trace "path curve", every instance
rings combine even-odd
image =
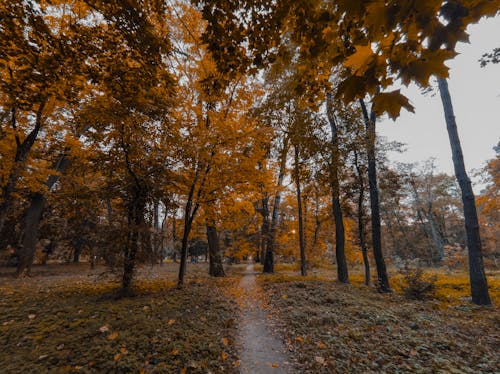
[[[294,372],[290,366],[290,359],[288,358],[286,349],[277,332],[274,334],[273,327],[269,322],[268,315],[263,309],[259,297],[259,286],[256,284],[254,266],[253,264],[249,264],[240,282],[239,286],[243,291],[240,297],[239,303],[243,310],[239,325],[239,334],[238,339],[241,352],[240,359],[241,363],[240,368],[240,373],[263,374],[271,373],[278,374],[289,374]]]

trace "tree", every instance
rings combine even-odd
[[[470,279],[472,300],[475,304],[482,305],[487,305],[491,304],[491,300],[489,296],[487,281],[484,270],[481,238],[474,194],[471,183],[466,171],[452,103],[447,81],[443,78],[438,78],[438,83],[451,147],[455,174],[461,189],[464,214],[464,218],[467,237],[467,243],[469,258],[469,273]]]
[[[378,279],[377,286],[381,292],[390,292],[389,281],[382,249],[381,226],[379,204],[379,194],[377,182],[377,175],[375,149],[376,141],[376,133],[375,129],[376,123],[376,115],[373,106],[369,116],[364,100],[360,100],[360,104],[365,122],[366,130],[366,145],[368,164],[368,175],[370,199],[371,215],[372,244]]]
[[[327,115],[331,130],[331,150],[330,173],[330,181],[332,193],[332,207],[335,224],[336,257],[337,261],[337,266],[338,280],[343,283],[349,283],[347,263],[345,255],[345,231],[342,211],[340,199],[339,173],[338,170],[340,162],[339,151],[339,139],[337,121],[335,117],[333,106],[333,99],[331,93],[327,93],[326,97],[327,99]]]

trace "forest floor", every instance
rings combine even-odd
[[[176,288],[177,264],[170,263],[152,268],[145,265],[138,273],[134,285],[136,296],[119,299],[115,297],[119,284],[114,276],[108,275],[102,276],[103,268],[90,271],[87,265],[52,265],[35,268],[32,278],[15,279],[12,275],[14,269],[0,269],[0,373],[89,372],[228,373],[237,373],[239,362],[235,346],[237,305],[226,292],[238,284],[240,277],[231,276],[221,279],[211,279],[206,275],[208,268],[205,264],[188,265],[185,287],[181,290]]]
[[[265,291],[265,302],[274,319],[281,321],[279,328],[285,339],[291,353],[299,364],[297,368],[301,373],[392,372],[453,373],[500,373],[500,356],[498,352],[500,345],[500,278],[498,273],[489,275],[490,292],[496,305],[492,307],[480,307],[472,305],[468,300],[468,280],[466,274],[446,273],[438,270],[437,291],[433,298],[422,301],[405,299],[400,293],[402,284],[400,275],[392,277],[392,286],[395,292],[388,294],[377,293],[374,289],[363,285],[361,273],[351,276],[351,286],[336,283],[334,270],[322,270],[311,276],[301,277],[294,266],[277,266],[277,275],[259,275],[258,282]]]
[[[0,367],[2,373],[61,372],[261,373],[291,373],[293,369],[301,373],[386,372],[428,372],[483,373],[500,372],[500,359],[496,349],[500,346],[500,278],[498,273],[489,275],[490,290],[495,307],[477,307],[468,302],[467,276],[461,273],[438,271],[437,292],[433,298],[423,301],[406,300],[401,294],[401,276],[391,276],[392,294],[379,294],[371,287],[363,286],[361,272],[352,272],[350,285],[337,284],[333,268],[321,269],[306,277],[299,276],[296,265],[276,265],[276,275],[261,275],[257,264],[253,272],[246,264],[227,267],[228,277],[215,279],[208,277],[206,264],[189,264],[185,288],[176,288],[177,264],[168,263],[162,266],[145,266],[138,271],[135,282],[136,295],[129,298],[115,298],[119,284],[114,275],[103,274],[103,267],[90,271],[87,264],[37,266],[31,278],[15,279],[12,269],[0,268]],[[256,371],[258,361],[262,370]]]

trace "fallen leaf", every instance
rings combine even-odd
[[[316,355],[315,360],[316,362],[320,364],[324,364],[325,363],[325,359],[323,357],[317,356]]]
[[[273,363],[272,362],[271,367],[276,368],[278,368],[280,365],[277,363]]]
[[[221,341],[224,346],[228,346],[228,342],[229,343],[227,338],[223,337],[222,339],[221,337]]]
[[[304,338],[299,336],[298,336],[294,338],[296,339],[295,340],[300,342],[303,343],[304,342]]]
[[[170,326],[173,325],[175,323],[175,319],[171,319],[166,323]]]
[[[187,372],[187,367],[185,367],[181,369],[180,374],[186,374]]]
[[[100,327],[99,330],[102,333],[108,332],[109,330],[109,325],[104,325]]]
[[[114,332],[108,336],[108,340],[115,340],[118,336],[119,335],[118,332]]]
[[[284,294],[280,297],[285,300],[286,298],[287,300],[287,295],[285,294]]]
[[[33,319],[37,316],[34,314],[29,314],[28,317],[31,321]]]
[[[327,345],[322,342],[318,342],[317,344],[318,348],[323,349],[327,348]]]
[[[171,352],[171,354],[175,356],[176,355],[178,355],[180,351],[178,350],[180,349],[173,349]]]
[[[224,351],[222,351],[221,356],[222,361],[225,361],[228,357],[229,355]]]
[[[121,353],[124,354],[128,354],[128,350],[124,347],[121,347],[120,350]]]
[[[121,357],[121,355],[122,354],[118,353],[114,355],[114,361],[118,361]]]

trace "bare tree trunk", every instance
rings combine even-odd
[[[266,192],[266,196],[261,200],[262,204],[261,213],[263,220],[261,227],[260,236],[260,263],[264,265],[266,253],[266,246],[269,239],[270,232],[269,209],[269,197]]]
[[[459,137],[453,108],[448,86],[446,79],[438,78],[438,82],[452,153],[453,162],[456,176],[462,193],[462,199],[464,211],[465,227],[467,236],[467,240],[469,263],[469,272],[471,288],[471,294],[473,303],[480,305],[490,305],[491,301],[488,290],[487,280],[485,275],[479,226],[475,202],[475,198],[470,180],[466,172],[462,150]]]
[[[159,226],[159,204],[158,200],[155,199],[153,203],[153,226],[152,241],[153,259],[152,264],[157,264],[155,263],[160,262],[161,255],[159,249],[160,245],[159,236],[160,227]]]
[[[222,260],[223,258],[218,235],[216,227],[215,222],[211,221],[206,225],[207,234],[209,257],[209,275],[216,277],[224,277],[225,275]]]
[[[142,186],[138,183],[136,183],[131,194],[131,200],[128,205],[128,236],[126,246],[124,249],[124,265],[122,281],[122,294],[126,296],[130,294],[137,253],[139,248],[139,243],[140,231],[144,226],[144,213],[146,202],[145,192]]]
[[[347,260],[345,254],[345,231],[342,210],[340,200],[340,188],[338,168],[340,159],[339,155],[338,138],[338,128],[333,110],[333,102],[332,95],[329,91],[327,94],[327,115],[332,133],[331,144],[331,152],[330,179],[332,199],[332,207],[335,224],[336,261],[337,263],[337,277],[340,283],[349,283]]]
[[[372,107],[371,115],[369,115],[364,101],[361,98],[360,103],[365,121],[366,131],[368,166],[368,175],[370,198],[372,233],[372,241],[374,257],[377,271],[377,286],[380,292],[391,292],[384,258],[382,250],[381,222],[380,217],[379,195],[377,181],[375,148],[376,140],[376,117]]]
[[[303,220],[302,201],[300,179],[299,149],[295,143],[294,148],[294,177],[296,185],[296,192],[298,211],[298,223],[299,239],[299,243],[301,262],[301,275],[306,277],[307,273],[307,269],[305,247],[304,227]]]
[[[274,251],[279,214],[279,211],[281,199],[281,189],[283,182],[286,166],[286,161],[288,150],[288,137],[285,136],[284,141],[281,157],[280,168],[278,177],[277,190],[275,195],[272,216],[270,227],[270,230],[266,244],[266,249],[263,270],[264,273],[274,273]]]
[[[186,272],[186,268],[188,253],[188,240],[194,218],[199,207],[199,206],[196,202],[193,209],[193,196],[190,190],[190,195],[186,204],[185,210],[184,225],[184,230],[181,245],[180,262],[178,280],[178,287],[182,287],[184,282],[184,277]],[[194,194],[194,183],[192,187],[192,191]]]
[[[368,255],[367,247],[365,238],[364,215],[364,199],[365,187],[364,180],[359,163],[357,151],[354,151],[355,165],[357,173],[358,185],[359,190],[357,203],[358,207],[357,213],[358,233],[359,240],[362,253],[364,267],[365,273],[365,285],[370,285],[371,276],[370,271],[370,265]]]
[[[319,232],[321,225],[321,221],[319,217],[319,194],[317,190],[317,187],[315,187],[315,205],[314,214],[315,222],[315,226],[312,243],[311,244],[311,253],[313,253],[318,241]]]

